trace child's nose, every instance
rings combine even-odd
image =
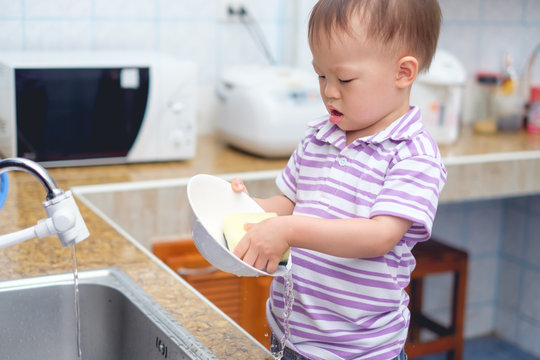
[[[327,98],[334,99],[339,98],[340,94],[338,89],[336,85],[332,82],[331,81],[327,81],[324,88],[324,94]]]

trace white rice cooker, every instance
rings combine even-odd
[[[218,110],[218,129],[223,140],[236,148],[264,157],[286,157],[290,156],[304,135],[307,122],[327,113],[320,96],[317,77],[313,72],[296,68],[248,65],[229,68],[223,74],[217,88],[217,93],[220,99]],[[412,88],[410,103],[420,107],[425,126],[439,144],[450,144],[458,138],[463,92],[466,76],[465,68],[455,56],[443,50],[438,49],[434,57],[429,72],[420,74]]]
[[[217,88],[217,93],[220,98],[220,104],[218,110],[218,127],[221,137],[229,144],[250,153],[265,157],[286,157],[290,156],[304,135],[307,123],[313,119],[326,113],[324,105],[320,97],[317,77],[314,72],[296,68],[253,66],[241,66],[230,68],[225,71]]]
[[[429,71],[418,76],[416,81],[411,90],[410,103],[420,107],[424,124],[437,143],[442,144],[449,144],[457,140],[459,132],[459,122],[463,99],[463,91],[466,78],[466,72],[464,67],[460,61],[453,55],[443,50],[438,49],[431,64]]]

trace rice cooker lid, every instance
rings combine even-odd
[[[238,66],[227,68],[223,73],[221,77],[221,82],[229,88],[314,88],[318,89],[318,83],[317,78],[314,73],[302,69],[296,68],[268,66],[246,65],[248,66]]]
[[[419,74],[417,81],[428,84],[439,85],[461,85],[465,83],[466,79],[466,72],[463,65],[456,56],[442,49],[438,49],[435,54],[428,72],[426,73]]]

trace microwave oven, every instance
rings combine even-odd
[[[156,53],[126,52],[4,52],[0,54],[0,157],[24,157],[38,162],[47,167],[185,160],[194,157],[196,149],[196,138],[197,68],[195,63],[177,59],[169,55]]]

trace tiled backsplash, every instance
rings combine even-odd
[[[441,204],[438,211],[434,227],[434,236],[467,251],[470,257],[468,279],[465,334],[468,338],[493,332],[536,356],[540,355],[540,270],[540,196],[505,199]],[[449,304],[450,276],[444,275],[428,279],[425,297],[427,311],[435,318],[448,319],[450,309]]]
[[[245,63],[268,64],[246,28],[239,23],[223,21],[226,1],[204,0],[0,0],[0,51],[11,50],[84,50],[114,49],[162,51],[196,61],[200,69],[200,128],[204,133],[214,130],[214,85],[224,67]],[[510,51],[514,56],[517,69],[521,71],[527,55],[540,40],[540,0],[440,0],[444,18],[439,46],[454,53],[465,64],[470,80],[477,70],[499,70],[503,51]],[[306,25],[309,12],[315,0],[245,0],[230,2],[243,4],[259,23],[270,47],[279,64],[300,66],[310,68],[311,58],[306,40]]]

